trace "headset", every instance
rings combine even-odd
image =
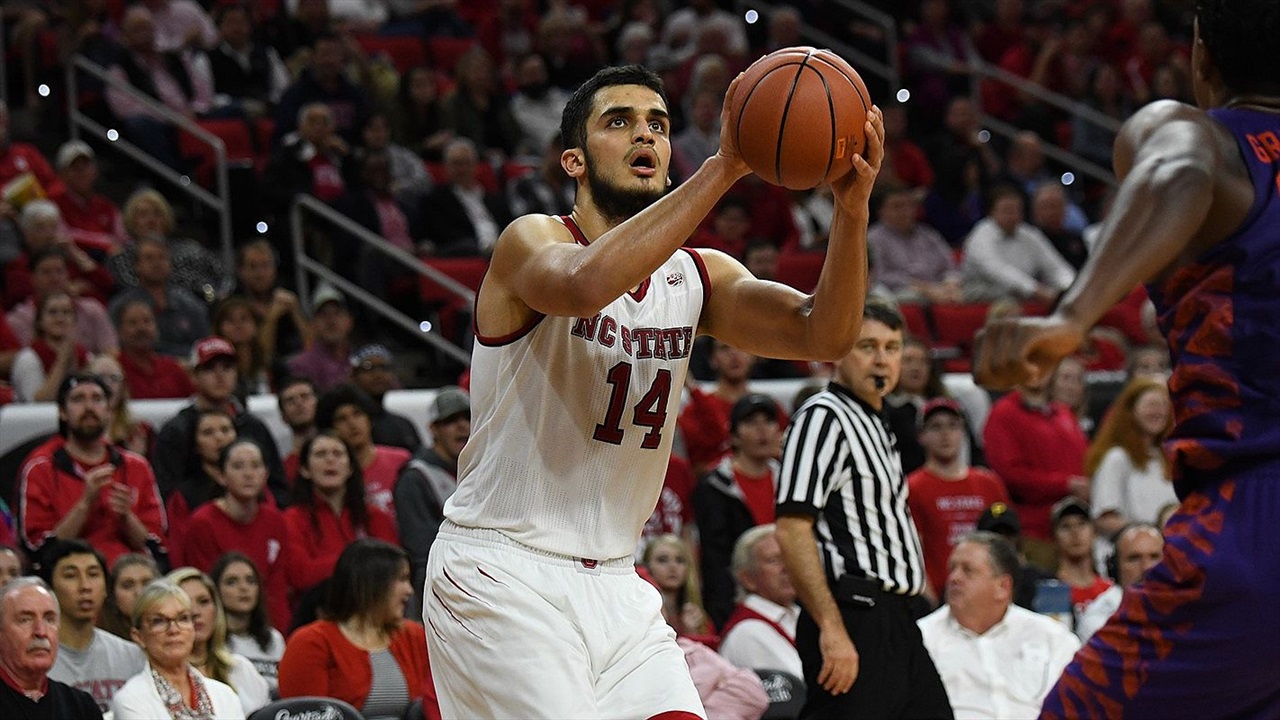
[[[1120,540],[1127,532],[1137,529],[1150,529],[1160,533],[1160,529],[1152,523],[1143,521],[1135,521],[1126,524],[1111,536],[1111,549],[1105,561],[1105,571],[1108,578],[1118,585],[1120,584],[1118,564],[1118,545]]]

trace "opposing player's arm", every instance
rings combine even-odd
[[[858,336],[867,287],[867,228],[869,217],[868,200],[883,157],[883,122],[879,108],[874,106],[865,127],[867,142],[866,156],[852,155],[853,170],[833,184],[835,209],[827,252],[815,291],[809,296],[781,284],[755,279],[741,264],[721,252],[703,251],[711,284],[711,295],[701,329],[729,344],[765,357],[835,361],[845,356]]]
[[[1205,224],[1216,201],[1215,184],[1227,175],[1224,154],[1212,120],[1196,109],[1170,100],[1147,105],[1126,122],[1117,138],[1114,154],[1115,169],[1123,181],[1099,236],[1098,251],[1092,254],[1051,317],[995,322],[979,334],[975,349],[975,379],[987,387],[1007,387],[1020,382],[1035,382],[1052,370],[1060,358],[1074,351],[1095,322],[1139,283],[1156,278],[1182,258],[1194,256],[1238,226],[1247,211],[1247,204],[1217,215],[1211,228]]]

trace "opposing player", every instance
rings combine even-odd
[[[866,283],[867,200],[882,157],[883,131],[878,108],[870,115],[866,158],[852,157],[853,170],[833,187],[837,205],[828,253],[816,291],[807,296],[781,285],[753,279],[738,262],[718,252],[683,250],[682,243],[734,182],[749,172],[726,130],[719,150],[683,185],[666,195],[671,149],[667,103],[659,78],[639,66],[603,69],[577,90],[564,111],[562,167],[578,184],[571,216],[523,216],[502,232],[477,300],[472,382],[473,432],[460,460],[459,487],[445,507],[446,518],[430,555],[424,601],[434,678],[445,717],[692,718],[704,715],[682,654],[660,615],[660,598],[633,570],[632,551],[660,493],[693,337],[704,332],[750,352],[773,357],[834,359],[844,354],[857,335]]]
[[[1119,610],[1076,656],[1043,706],[1045,717],[1275,717],[1280,711],[1280,625],[1274,618],[1280,603],[1280,555],[1273,546],[1280,521],[1280,261],[1280,53],[1274,51],[1280,20],[1275,0],[1201,0],[1197,3],[1192,66],[1197,107],[1162,101],[1143,108],[1125,123],[1115,145],[1115,170],[1124,179],[1101,233],[1100,246],[1049,319],[1008,321],[987,329],[974,360],[979,382],[997,387],[1042,377],[1079,344],[1088,328],[1139,281],[1147,281],[1175,362],[1169,383],[1177,421],[1168,444],[1181,505],[1167,527],[1163,558],[1134,589],[1126,590]]]

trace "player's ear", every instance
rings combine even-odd
[[[586,163],[583,151],[577,148],[564,150],[561,157],[561,163],[562,167],[571,178],[577,178],[586,173]]]

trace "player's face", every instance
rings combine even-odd
[[[249,614],[257,604],[260,590],[258,577],[251,566],[242,562],[232,562],[225,569],[219,581],[219,593],[223,602],[224,608],[228,613]]]
[[[677,592],[684,586],[688,576],[688,561],[681,549],[669,543],[664,543],[653,550],[648,562],[647,567],[654,581],[660,589],[666,592]]]
[[[1008,587],[1011,583],[1002,582],[1006,576],[997,575],[991,561],[988,549],[979,543],[962,542],[955,547],[949,560],[946,593],[946,599],[954,614],[961,616],[977,612],[996,603],[1007,602]]]
[[[1164,544],[1163,537],[1153,529],[1132,530],[1123,542],[1119,543],[1116,550],[1117,556],[1118,577],[1121,586],[1127,588],[1137,582],[1147,570],[1160,562]]]
[[[836,370],[837,378],[857,396],[875,407],[879,407],[883,396],[896,386],[900,375],[903,346],[902,331],[892,329],[878,320],[866,318],[863,322],[859,338],[850,353],[838,363]]]
[[[796,601],[796,592],[783,561],[781,550],[775,536],[770,535],[757,543],[753,549],[755,566],[748,574],[746,584],[751,585],[745,589],[780,605],[787,606]]]
[[[102,567],[95,555],[86,553],[68,555],[57,562],[51,578],[51,585],[58,600],[63,616],[70,620],[86,623],[95,623],[106,596],[106,578]]]
[[[669,115],[661,97],[651,89],[636,85],[621,85],[603,88],[594,96],[592,114],[588,120],[586,147],[582,149],[587,180],[594,203],[607,218],[620,221],[631,217],[662,197],[669,183],[669,165],[671,156]]]
[[[1138,427],[1143,434],[1150,438],[1158,438],[1164,433],[1168,426],[1171,410],[1171,404],[1166,391],[1162,388],[1153,388],[1142,393],[1135,401],[1133,410],[1134,418]]]
[[[929,457],[939,462],[949,462],[955,459],[959,454],[965,438],[963,419],[950,412],[941,411],[933,413],[922,425],[917,438]]]

